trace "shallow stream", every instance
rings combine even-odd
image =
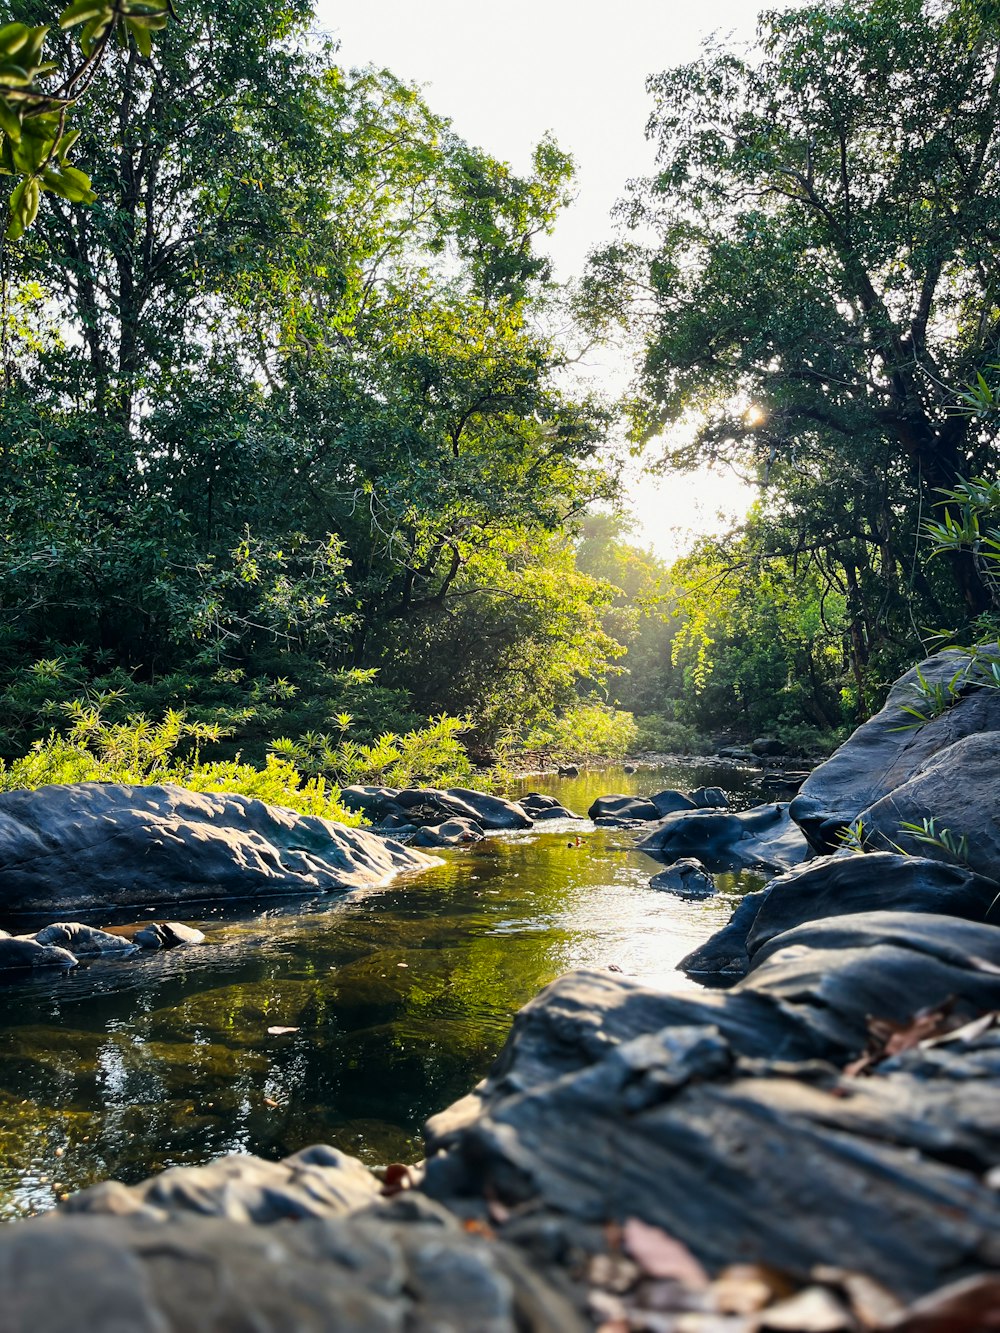
[[[59,1196],[108,1177],[132,1182],[168,1165],[201,1163],[222,1152],[245,1151],[276,1159],[314,1142],[329,1142],[373,1164],[419,1158],[422,1121],[465,1093],[488,1071],[519,1008],[555,976],[578,967],[615,968],[643,982],[674,990],[692,985],[675,968],[676,962],[726,920],[736,897],[764,881],[754,874],[719,876],[719,897],[693,903],[647,887],[661,863],[633,850],[634,832],[544,822],[528,832],[495,836],[476,846],[442,854],[444,865],[387,890],[345,899],[281,899],[177,917],[199,927],[209,937],[204,945],[84,965],[66,977],[42,977],[0,989],[0,1219],[51,1208]],[[691,763],[629,774],[613,769],[565,780],[549,776],[524,780],[519,793],[543,790],[582,814],[598,794],[722,785],[740,809],[759,801],[750,772]],[[0,927],[24,931],[25,923],[0,919]],[[170,917],[161,911],[114,918]]]

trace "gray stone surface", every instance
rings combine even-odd
[[[484,830],[475,820],[464,818],[453,818],[435,826],[420,828],[408,845],[428,848],[458,846],[480,841],[484,838]]]
[[[662,818],[671,813],[699,808],[700,803],[690,796],[676,789],[665,789],[652,795],[648,798],[656,810],[655,818]]]
[[[143,949],[168,949],[183,945],[203,943],[206,937],[200,930],[178,922],[149,922],[134,932],[131,939]]]
[[[720,787],[709,787],[703,786],[693,790],[689,794],[689,799],[696,808],[710,809],[715,808],[724,809],[729,807],[729,799],[725,791]]]
[[[79,1192],[65,1203],[64,1212],[139,1217],[155,1221],[164,1221],[192,1214],[263,1225],[286,1219],[322,1218],[347,1214],[378,1199],[381,1184],[358,1160],[331,1147],[316,1145],[275,1163],[245,1154],[230,1154],[201,1167],[170,1168],[132,1187],[110,1180]]]
[[[399,1221],[374,1209],[369,1215],[283,1221],[262,1228],[205,1216],[159,1222],[140,1217],[47,1216],[0,1230],[0,1333],[240,1333],[545,1333],[582,1333],[586,1326],[558,1293],[535,1275],[512,1246],[463,1233],[458,1224],[437,1213],[433,1220]]]
[[[693,858],[685,858],[675,862],[649,880],[650,888],[677,894],[682,897],[705,897],[715,893],[715,882],[701,862]]]
[[[813,771],[791,804],[792,816],[803,828],[815,849],[824,852],[835,850],[839,834],[861,814],[908,781],[930,758],[968,736],[1000,731],[1000,690],[978,688],[975,684],[976,670],[969,658],[953,649],[931,657],[906,673],[894,685],[882,710],[859,728],[832,757]],[[927,709],[920,699],[918,673],[931,685],[948,686],[958,673],[955,688],[963,693],[957,704],[922,726],[904,709],[909,705]]]
[[[713,810],[695,810],[668,815],[637,843],[638,848],[666,858],[698,857],[711,871],[743,867],[759,867],[776,870],[788,869],[804,860],[810,851],[801,830],[790,820],[787,804],[773,804],[742,812],[725,812]]]
[[[34,938],[39,944],[54,945],[66,949],[78,957],[109,955],[123,957],[136,952],[137,946],[126,938],[79,922],[55,922],[35,932]]]
[[[63,948],[52,945],[41,944],[31,937],[15,937],[7,936],[0,940],[0,973],[18,973],[29,969],[48,968],[67,970],[77,967],[77,959],[74,954]]]
[[[659,996],[620,979],[581,973],[559,980],[523,1011],[497,1067],[479,1091],[429,1122],[426,1191],[452,1204],[496,1197],[510,1207],[539,1205],[591,1224],[635,1215],[683,1241],[711,1268],[735,1261],[760,1261],[803,1274],[834,1256],[838,1265],[871,1274],[905,1297],[1000,1262],[1000,1196],[982,1182],[1000,1147],[995,1090],[1000,1070],[1000,1035],[995,1030],[938,1051],[910,1051],[867,1080],[850,1079],[816,1057],[836,1053],[840,1065],[853,1053],[831,1033],[849,1034],[854,1055],[864,1042],[865,1012],[907,1015],[956,986],[975,1004],[1000,1002],[1000,972],[946,964],[932,953],[898,947],[910,962],[885,970],[883,953],[873,951],[863,994],[855,995],[862,928],[841,948],[786,947],[731,992],[709,996]],[[763,1057],[740,1013],[756,1000],[772,1010],[771,1035],[786,1023],[801,1034],[797,1056],[776,1045]],[[1000,931],[993,931],[984,959],[998,957]]]
[[[422,870],[434,862],[423,854],[373,834],[240,796],[193,792],[177,787],[85,783],[0,794],[0,911],[20,912],[113,905],[172,903],[185,899],[240,898],[279,893],[325,892],[384,886],[398,873]]]
[[[651,799],[624,794],[610,794],[597,798],[588,809],[588,817],[595,821],[645,821],[654,820],[659,817],[659,812]]]
[[[745,973],[754,954],[772,939],[807,922],[872,911],[895,911],[946,915],[974,921],[983,921],[997,893],[997,886],[962,867],[947,865],[923,857],[884,852],[861,856],[846,854],[817,858],[772,880],[763,891],[745,897],[729,924],[680,963],[681,970],[700,977],[719,975],[729,977]]]
[[[860,818],[866,842],[876,845],[896,845],[913,854],[952,862],[957,858],[982,875],[1000,882],[1000,731],[995,730],[965,736],[922,762],[908,780],[862,811]],[[922,826],[925,820],[933,820],[937,836],[946,833],[953,849],[929,843],[904,828],[907,823]],[[1000,690],[983,691],[981,698],[989,697],[1000,718]],[[994,883],[994,897],[1000,892],[1000,883]],[[971,708],[972,700],[961,709]]]

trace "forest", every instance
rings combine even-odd
[[[0,161],[7,212],[0,318],[0,751],[5,786],[102,773],[145,774],[181,760],[188,780],[275,783],[323,805],[337,782],[498,774],[527,750],[561,758],[703,750],[718,740],[778,735],[790,750],[823,753],[880,704],[890,681],[930,646],[994,633],[1000,601],[994,575],[1000,222],[1000,15],[992,0],[830,0],[763,14],[752,51],[707,45],[701,59],[649,79],[657,174],[627,188],[582,274],[556,281],[545,241],[575,191],[571,153],[545,137],[524,176],[460,137],[418,90],[381,69],[345,69],[306,0],[77,1],[60,15],[41,0],[15,0],[0,31]],[[622,473],[631,458],[667,475],[714,462],[754,480],[758,497],[744,522],[667,564],[634,538]],[[634,352],[634,380],[623,402],[594,393],[575,369],[588,347],[617,339]]]

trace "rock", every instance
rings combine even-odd
[[[202,943],[206,938],[201,931],[178,922],[152,922],[142,926],[132,934],[132,940],[143,949],[168,949],[182,945]]]
[[[659,997],[621,979],[584,973],[561,979],[522,1011],[497,1066],[476,1094],[428,1123],[426,1191],[441,1201],[485,1211],[485,1200],[555,1212],[594,1225],[635,1216],[683,1242],[711,1269],[733,1262],[763,1262],[805,1275],[835,1254],[838,1265],[869,1274],[906,1298],[1000,1261],[1000,1197],[981,1180],[996,1151],[995,1079],[1000,1075],[1000,1033],[982,1033],[959,1050],[909,1051],[865,1080],[846,1079],[815,1055],[847,1051],[814,1027],[817,1009],[846,1002],[843,1025],[864,1029],[864,1012],[909,1014],[940,995],[940,985],[974,980],[975,1001],[1000,998],[1000,975],[956,966],[950,977],[923,971],[932,955],[911,950],[908,968],[884,976],[878,948],[867,967],[871,988],[860,998],[851,995],[867,947],[813,950],[802,944],[781,951],[801,955],[798,965],[779,954],[758,975],[773,971],[771,981],[756,995],[745,981],[727,994]],[[765,999],[783,1021],[815,1034],[811,1059],[803,1059],[807,1044],[748,1058],[746,1005]],[[1000,929],[965,926],[992,934],[983,958],[998,957]],[[934,1081],[924,1074],[929,1056],[935,1059]],[[844,977],[825,983],[843,962]]]
[[[655,808],[656,812],[655,818],[662,818],[669,814],[681,811],[697,808],[697,803],[694,799],[675,789],[667,789],[651,795],[648,799]]]
[[[668,815],[657,824],[647,836],[636,844],[638,849],[675,859],[687,856],[697,857],[711,869],[719,870],[740,867],[759,867],[782,870],[799,863],[810,853],[804,835],[790,819],[787,805],[775,804],[737,813],[708,810],[695,810]]]
[[[398,873],[426,869],[434,860],[374,834],[237,795],[192,792],[179,787],[82,783],[0,794],[0,864],[4,866],[0,896],[0,909],[12,912],[118,905],[170,903],[189,899],[246,898],[265,894],[323,892],[384,886]]]
[[[629,764],[625,764],[623,767],[623,772],[627,775],[634,774],[637,770],[635,765]]]
[[[127,1216],[160,1222],[194,1214],[260,1225],[290,1219],[320,1218],[344,1215],[378,1199],[381,1183],[356,1159],[328,1146],[313,1146],[275,1163],[241,1153],[221,1157],[202,1167],[170,1168],[132,1187],[110,1180],[76,1193],[65,1203],[63,1211],[74,1214]]]
[[[77,922],[58,922],[47,926],[35,933],[34,938],[41,945],[55,945],[68,950],[77,957],[108,955],[126,956],[135,952],[138,946],[119,935]]]
[[[473,820],[464,818],[453,818],[433,828],[421,828],[412,839],[410,845],[421,847],[445,847],[458,846],[483,840],[485,832],[480,825]]]
[[[580,817],[568,809],[552,796],[533,793],[520,799],[519,803],[532,820],[537,821],[556,819],[579,819]]]
[[[6,1333],[76,1333],[221,1333],[222,1329],[274,1333],[439,1333],[468,1329],[483,1333],[583,1333],[586,1326],[566,1299],[530,1269],[515,1249],[501,1241],[467,1234],[440,1209],[399,1221],[390,1207],[376,1205],[358,1214],[278,1222],[266,1227],[191,1215],[158,1223],[135,1217],[52,1215],[28,1220],[0,1230],[0,1274],[4,1295],[0,1327]]]
[[[395,799],[398,793],[397,789],[367,785],[365,786],[347,786],[340,790],[340,803],[347,809],[354,812],[360,812],[376,822],[384,818],[388,813],[399,808]]]
[[[959,860],[978,873],[1000,882],[1000,730],[966,736],[924,761],[907,780],[859,814],[866,843],[873,845],[897,845],[917,855],[953,862]],[[929,844],[903,827],[907,824],[924,825],[925,820],[933,820],[933,834],[944,839],[949,846]],[[988,691],[996,696],[996,703],[1000,708],[1000,691]],[[999,884],[994,885],[994,898],[1000,891]]]
[[[580,770],[576,765],[568,764],[570,765],[561,765],[557,766],[557,775],[563,777],[578,777]]]
[[[723,975],[729,977],[745,973],[754,954],[771,940],[805,922],[871,911],[894,911],[938,914],[982,922],[998,888],[968,871],[924,858],[879,852],[864,856],[840,854],[811,861],[777,878],[762,891],[745,897],[728,925],[681,962],[680,969],[695,976]]]
[[[1000,690],[978,688],[975,683],[978,670],[969,657],[953,649],[929,658],[902,676],[894,685],[882,710],[859,728],[826,762],[814,769],[791,804],[792,817],[800,824],[813,847],[822,853],[836,850],[841,832],[868,809],[911,779],[934,756],[967,736],[1000,731]],[[918,671],[929,685],[946,688],[956,676],[955,688],[961,692],[957,704],[921,726],[904,708],[908,706],[927,707],[920,702]]]
[[[462,800],[472,809],[474,818],[487,830],[506,830],[530,828],[533,822],[519,804],[497,796],[458,787],[448,788],[448,796]]]
[[[716,808],[729,808],[729,797],[721,787],[708,787],[702,786],[690,792],[689,797],[694,807],[707,809]]]
[[[63,970],[69,970],[77,966],[77,958],[70,952],[65,949],[51,945],[42,944],[29,937],[6,937],[0,940],[0,973],[42,968],[57,968]]]
[[[597,798],[588,810],[588,817],[594,821],[603,820],[625,821],[632,820],[643,822],[657,819],[659,815],[657,808],[650,799],[621,794],[613,794]]]
[[[704,897],[715,893],[715,882],[700,861],[692,858],[687,858],[678,861],[652,877],[649,882],[650,888],[671,892],[683,897]]]
[[[745,895],[725,927],[715,933],[706,942],[684,957],[678,964],[678,970],[709,985],[714,977],[722,984],[745,975],[749,967],[749,957],[747,953],[747,937],[768,890],[760,890]]]
[[[996,894],[996,887],[964,869],[941,864],[922,856],[907,857],[892,853],[861,855],[823,857],[773,880],[764,892],[764,899],[749,932],[748,953],[750,957],[776,937],[806,922],[874,911],[885,912],[928,913],[982,922]]]
[[[778,756],[785,754],[787,749],[784,743],[776,738],[763,737],[754,740],[750,747],[751,753],[759,757]]]

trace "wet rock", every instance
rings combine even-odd
[[[673,859],[689,856],[700,858],[710,869],[749,867],[783,870],[803,861],[810,852],[802,831],[790,820],[787,805],[775,804],[737,813],[699,810],[668,815],[656,825],[646,837],[637,843],[637,848]]]
[[[751,753],[759,757],[778,756],[785,754],[787,748],[783,742],[775,738],[764,737],[755,739],[750,746]]]
[[[666,789],[652,795],[648,799],[655,808],[656,812],[655,818],[662,818],[669,814],[681,811],[696,809],[698,804],[694,799],[675,789]]]
[[[622,794],[612,794],[597,798],[588,810],[588,817],[596,822],[600,820],[628,821],[630,820],[644,822],[659,818],[659,813],[651,798],[645,798]]]
[[[400,871],[417,871],[434,863],[424,855],[367,832],[237,795],[192,792],[179,787],[82,783],[0,794],[0,864],[4,865],[0,905],[5,911],[39,911],[109,905],[169,903],[186,899],[243,898],[266,894],[345,890],[384,886]]]
[[[182,945],[202,943],[206,938],[201,931],[178,922],[152,922],[142,926],[132,934],[132,940],[140,947],[146,949],[169,949]]]
[[[474,818],[487,830],[512,830],[528,828],[532,826],[532,820],[518,803],[497,796],[458,787],[448,788],[448,796],[464,801],[472,809]]]
[[[819,858],[774,879],[763,891],[745,897],[727,926],[682,961],[681,970],[700,977],[719,975],[730,977],[745,973],[755,952],[776,937],[806,922],[874,911],[895,911],[944,915],[976,921],[984,920],[998,888],[967,870],[926,859],[883,852],[862,856],[842,854]]]
[[[127,1216],[162,1222],[193,1214],[261,1225],[288,1219],[320,1218],[344,1215],[378,1199],[381,1184],[360,1161],[331,1147],[318,1144],[275,1163],[241,1153],[225,1156],[199,1167],[170,1168],[132,1187],[109,1180],[73,1195],[63,1206],[64,1213]]]
[[[5,936],[0,942],[0,973],[17,972],[31,969],[50,968],[69,970],[77,966],[77,958],[68,950],[52,945],[43,944],[30,937],[15,937]]]
[[[558,819],[576,819],[581,818],[563,806],[555,797],[533,793],[520,799],[519,803],[532,820],[538,821]]]
[[[557,766],[557,775],[563,777],[578,777],[580,770],[576,765],[569,764]]]
[[[747,937],[766,895],[766,889],[744,895],[726,926],[712,935],[706,942],[684,957],[677,966],[680,971],[707,984],[714,978],[722,985],[745,975],[749,967],[749,957],[747,953]]]
[[[1000,808],[1000,730],[965,736],[923,762],[908,780],[861,812],[860,819],[866,842],[875,845],[896,844],[911,853],[952,862],[958,859],[980,874],[1000,882],[1000,823],[996,814]],[[908,823],[923,827],[928,820],[933,820],[932,836],[940,837],[946,845],[927,842],[905,827]],[[1000,691],[982,692],[995,696],[1000,720]],[[1000,885],[994,885],[994,897],[1000,890]]]
[[[729,798],[725,791],[719,786],[711,787],[702,786],[690,792],[689,797],[694,807],[707,809],[716,808],[729,808]]]
[[[841,833],[863,813],[910,780],[934,756],[968,736],[1000,731],[1000,690],[982,689],[975,684],[978,669],[965,654],[950,650],[931,657],[903,675],[892,688],[882,710],[862,726],[830,758],[813,771],[790,806],[793,818],[800,824],[815,849],[822,852],[835,851]],[[909,705],[922,709],[918,671],[929,685],[947,688],[952,682],[959,695],[957,704],[921,726],[905,709]]]
[[[482,827],[473,820],[465,818],[453,818],[435,827],[421,828],[411,840],[411,845],[421,847],[448,847],[459,846],[483,840],[485,835]]]
[[[675,893],[682,897],[704,897],[715,893],[715,882],[700,861],[693,858],[685,858],[674,863],[651,878],[649,882],[650,888]]]
[[[160,1223],[133,1217],[46,1216],[5,1228],[0,1235],[0,1278],[5,1296],[0,1325],[4,1333],[30,1329],[35,1333],[124,1333],[217,1333],[221,1330],[252,1330],[256,1333],[415,1333],[467,1329],[483,1333],[582,1333],[585,1326],[564,1298],[530,1270],[517,1252],[501,1242],[465,1234],[457,1224],[435,1221],[399,1222],[371,1213],[277,1222],[265,1227],[193,1215]]]
[[[37,942],[44,945],[54,945],[68,950],[78,957],[109,955],[126,956],[136,951],[137,946],[126,938],[82,923],[74,922],[57,922],[43,928],[35,933],[34,937]]]

